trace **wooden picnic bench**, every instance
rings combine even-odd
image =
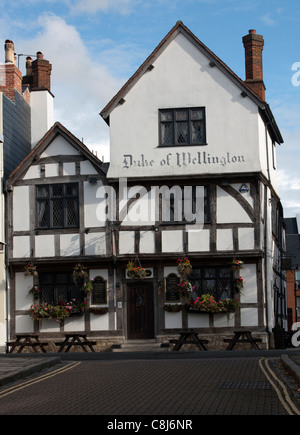
[[[40,342],[38,334],[26,334],[22,333],[24,334],[16,334],[16,340],[11,342],[7,342],[7,346],[11,348],[9,352],[9,353],[13,353],[18,347],[17,353],[21,353],[24,348],[28,347],[32,349],[36,352],[37,352],[38,347],[43,353],[47,353],[44,347],[48,345],[48,343],[44,342]]]
[[[260,349],[257,344],[262,342],[262,340],[258,338],[253,338],[252,335],[251,331],[239,330],[241,331],[234,331],[234,336],[230,339],[224,339],[224,342],[229,343],[227,349],[225,350],[233,350],[233,349],[238,342],[241,343],[250,343],[253,348],[257,350],[261,350]]]
[[[64,334],[65,336],[65,341],[55,342],[55,346],[59,346],[59,348],[58,352],[62,352],[66,347],[65,352],[67,352],[74,346],[80,346],[85,352],[89,352],[88,351],[86,347],[87,345],[91,351],[95,353],[95,348],[94,350],[93,346],[96,345],[96,341],[91,341],[87,339],[87,335],[85,334],[70,333],[68,334]]]
[[[184,332],[180,332],[180,336],[178,340],[172,340],[172,343],[176,343],[172,351],[179,351],[183,345],[188,344],[194,344],[201,350],[207,351],[205,344],[209,343],[208,342],[208,340],[204,340],[199,338],[197,333],[194,331],[182,331]]]

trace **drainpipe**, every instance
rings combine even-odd
[[[265,187],[264,198],[265,205],[264,203],[264,219],[265,223],[264,250],[265,251],[264,255],[265,259],[264,263],[265,273],[265,295],[266,317],[266,330],[268,337],[268,342],[270,347],[270,339],[269,320],[269,316],[268,293],[268,288],[269,276],[268,263],[267,259],[269,258],[268,253],[268,247],[269,239],[268,235],[269,213],[268,206],[269,208],[268,193],[268,189],[271,185],[270,174],[269,160],[268,139],[268,125],[270,122],[265,125],[266,149],[267,169],[268,179],[268,183]]]

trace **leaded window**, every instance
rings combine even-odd
[[[189,277],[189,279],[195,288],[195,292],[197,296],[208,294],[214,296],[217,301],[220,300],[234,297],[234,284],[233,273],[230,267],[203,267],[201,268],[193,267],[192,272]]]
[[[196,145],[202,145],[206,143],[205,114],[205,107],[193,108],[169,109],[162,109],[159,111],[160,133],[160,146],[173,146]]]
[[[39,285],[41,293],[40,298],[40,302],[45,302],[51,304],[66,303],[72,301],[74,298],[77,302],[81,302],[83,299],[83,294],[80,285],[75,284],[73,279],[72,272],[59,272],[45,273],[39,272]]]
[[[36,186],[36,226],[40,229],[69,228],[78,227],[79,223],[79,206],[78,183],[59,183],[61,184],[40,185]]]

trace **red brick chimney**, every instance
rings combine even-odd
[[[44,59],[43,53],[37,51],[37,60],[32,61],[31,65],[32,71],[32,90],[42,90],[47,89],[50,93],[51,89],[51,80],[50,82],[52,66],[49,61]]]
[[[256,30],[249,30],[249,34],[243,37],[243,42],[245,50],[245,62],[246,78],[245,82],[248,87],[253,91],[265,102],[265,91],[266,89],[263,80],[263,67],[262,54],[264,43],[264,38],[260,35],[256,34]]]
[[[4,45],[5,53],[5,64],[1,66],[0,91],[8,98],[14,102],[15,96],[15,90],[22,94],[22,74],[20,70],[16,67],[15,62],[15,58],[14,43],[10,40],[6,40]]]

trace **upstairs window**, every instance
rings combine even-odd
[[[199,108],[162,109],[159,111],[160,133],[160,146],[173,146],[196,145],[202,145],[206,144],[205,117],[205,110],[204,106]]]
[[[78,183],[59,183],[61,184],[40,185],[36,186],[36,227],[39,229],[74,228],[79,226],[79,206]]]

